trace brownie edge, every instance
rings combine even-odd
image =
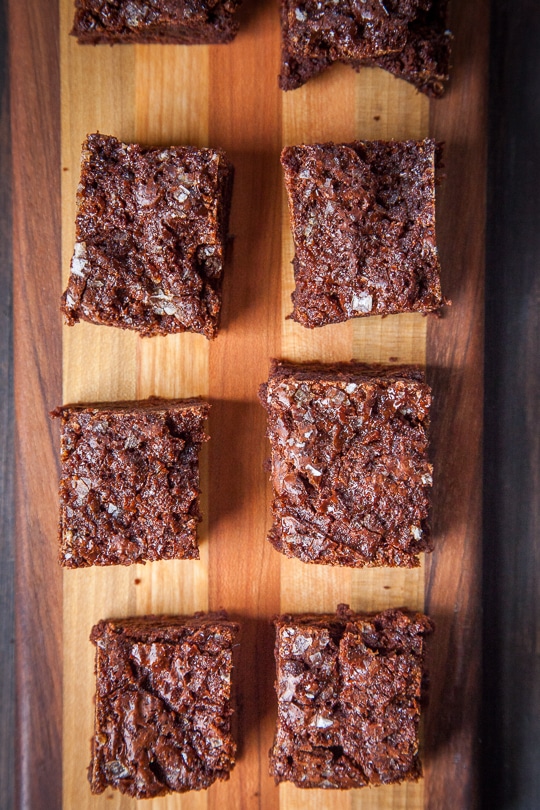
[[[231,731],[233,650],[239,630],[239,624],[228,621],[226,611],[212,613],[197,613],[192,617],[164,616],[148,616],[102,621],[93,627],[90,638],[96,649],[95,669],[96,675],[95,728],[88,776],[93,793],[102,793],[108,786],[139,799],[208,788],[215,780],[227,780],[235,762],[236,745]]]
[[[277,782],[291,781],[299,788],[324,788],[345,789],[418,780],[422,774],[418,734],[421,708],[426,696],[427,677],[424,666],[426,636],[433,632],[434,624],[427,616],[404,609],[394,609],[372,614],[353,613],[346,605],[339,605],[335,614],[317,615],[282,615],[275,620],[278,717],[275,739],[270,754],[270,773]]]

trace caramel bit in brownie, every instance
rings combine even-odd
[[[270,771],[277,782],[290,781],[302,788],[352,788],[417,780],[422,775],[418,753],[418,732],[424,675],[424,638],[433,631],[433,624],[427,616],[394,609],[374,615],[355,614],[345,605],[339,605],[337,615],[284,615],[276,620],[276,646],[278,713],[277,733],[270,754]]]
[[[273,523],[268,539],[279,552],[306,562],[356,567],[371,566],[414,567],[419,565],[419,553],[431,549],[428,515],[432,468],[426,455],[431,393],[421,370],[413,367],[377,367],[354,363],[331,366],[297,366],[274,362],[268,383],[261,387],[260,397],[268,415],[267,433],[271,446],[271,478],[273,486]]]
[[[232,184],[233,169],[221,150],[190,147],[146,148],[136,144],[126,145],[111,137],[95,134],[89,136],[83,148],[81,176],[77,197],[76,241],[67,288],[63,296],[62,309],[69,326],[80,320],[139,331],[143,337],[188,331],[202,333],[208,338],[216,337],[221,305],[221,288]]]
[[[288,147],[283,150],[281,160],[284,170],[295,247],[294,268],[295,284],[292,319],[309,328],[366,316],[406,312],[425,313],[438,310],[446,301],[442,298],[435,229],[435,167],[437,144],[432,140],[398,142],[371,141],[337,145],[332,143]]]
[[[335,62],[347,63],[357,70],[362,66],[378,66],[411,83],[419,90],[434,98],[441,96],[448,78],[451,36],[446,26],[448,0],[339,0],[281,0],[282,58],[280,85],[283,90],[294,90]]]
[[[63,406],[52,413],[61,419],[61,454],[60,509],[60,563],[66,567],[77,568],[93,565],[128,564],[174,558],[198,559],[197,526],[201,518],[199,508],[199,453],[202,442],[207,440],[203,427],[210,406],[198,400],[150,400],[137,402]]]
[[[227,780],[235,761],[236,746],[231,733],[231,677],[233,665],[233,646],[239,627],[223,613],[197,614],[193,617],[151,616],[112,621],[101,621],[92,629],[91,640],[96,647],[96,675],[95,734],[92,744],[92,759],[88,773],[92,792],[101,793],[108,787],[114,787],[126,794],[139,799],[206,788],[218,779]]]
[[[150,43],[195,44],[220,44],[229,42],[237,35],[239,23],[235,14],[242,0],[75,0],[75,16],[71,33],[82,44]]]

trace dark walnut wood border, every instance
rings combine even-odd
[[[60,100],[58,3],[47,0],[9,0],[9,14],[13,205],[13,298],[16,490],[15,527],[16,651],[17,705],[16,746],[18,806],[30,810],[54,810],[61,807],[62,783],[61,755],[62,689],[62,592],[56,545],[57,518],[58,438],[47,413],[61,401],[61,325],[58,303],[61,283],[60,158]]]

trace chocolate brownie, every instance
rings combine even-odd
[[[92,743],[92,759],[88,774],[92,792],[101,793],[109,786],[136,798],[151,798],[173,792],[204,789],[217,780],[226,780],[235,762],[236,746],[231,733],[231,677],[233,665],[233,646],[239,627],[223,613],[200,614],[190,617],[152,616],[98,622],[89,637],[96,647],[96,671],[95,734]]]
[[[292,319],[309,328],[344,321],[351,318],[406,312],[425,313],[438,310],[446,302],[441,293],[440,268],[436,245],[435,222],[435,168],[437,145],[433,140],[390,142],[378,141],[337,144],[330,143],[287,147],[282,152],[281,160],[284,170],[295,247],[294,268],[295,284]]]
[[[82,44],[150,43],[195,44],[217,44],[230,42],[236,35],[239,27],[236,12],[242,0],[76,0],[74,21],[71,33]]]
[[[81,179],[77,194],[76,240],[68,285],[63,297],[62,309],[69,326],[80,320],[135,330],[145,337],[188,331],[199,332],[210,338],[216,337],[221,303],[221,288],[232,184],[233,169],[221,150],[190,147],[148,148],[136,144],[126,145],[112,137],[92,133],[83,146]]]
[[[432,468],[427,456],[429,417],[431,393],[421,370],[414,367],[381,367],[354,363],[331,366],[311,365],[299,366],[274,362],[268,383],[261,387],[260,398],[268,414],[268,435],[271,446],[271,478],[273,486],[273,523],[268,538],[278,551],[306,562],[356,567],[371,566],[414,567],[419,565],[419,553],[431,549],[428,515]]]
[[[357,70],[362,66],[378,66],[409,82],[431,97],[441,97],[448,77],[451,35],[446,26],[448,0],[374,0],[343,0],[338,3],[331,0],[281,0],[282,58],[280,85],[283,90],[291,90],[300,86],[335,62],[347,63]]]
[[[199,508],[199,453],[202,442],[208,440],[202,427],[210,406],[198,400],[164,400],[155,398],[146,401],[63,406],[51,414],[61,419],[61,477],[59,493],[60,501],[60,561],[65,567],[78,568],[93,565],[128,564],[173,558],[198,559],[197,525],[201,518]]]
[[[417,780],[422,775],[418,753],[418,730],[423,688],[426,682],[424,670],[425,637],[434,630],[429,617],[400,610],[389,610],[373,615],[354,614],[346,605],[339,605],[336,615],[284,615],[276,620],[276,644],[278,719],[275,741],[270,753],[270,771],[277,782],[290,781],[302,788],[352,788]]]

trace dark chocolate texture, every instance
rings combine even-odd
[[[417,780],[421,775],[421,765],[418,754],[418,729],[425,677],[424,668],[424,638],[434,629],[431,620],[422,614],[391,609],[375,615],[355,614],[344,605],[339,605],[336,615],[284,615],[276,620],[276,647],[278,714],[276,737],[270,753],[270,771],[277,782],[290,781],[302,788],[352,788]]]
[[[449,71],[451,34],[446,26],[448,0],[341,0],[338,4],[332,0],[281,0],[282,58],[280,85],[283,90],[292,90],[300,86],[335,62],[347,63],[357,70],[362,66],[378,66],[411,83],[419,90],[432,97],[438,97],[443,94]]]
[[[201,443],[207,439],[203,427],[210,406],[198,400],[166,400],[152,399],[146,401],[65,406],[52,413],[61,419],[61,454],[60,509],[60,561],[65,567],[76,568],[93,565],[128,564],[173,558],[198,559],[197,526],[200,520],[199,499],[199,454]]]
[[[232,183],[233,169],[221,150],[188,147],[148,148],[135,144],[125,145],[113,137],[91,134],[83,146],[81,179],[77,194],[76,240],[68,285],[62,300],[62,309],[69,326],[80,320],[138,331],[143,337],[188,331],[201,333],[211,339],[217,334],[221,302],[221,291]]]
[[[96,682],[95,733],[92,743],[92,759],[88,773],[93,793],[101,793],[109,786],[138,799],[157,797],[168,793],[204,789],[218,779],[227,779],[235,761],[236,746],[231,733],[231,679],[233,664],[233,645],[239,628],[222,613],[197,614],[193,617],[152,616],[99,622],[92,630],[91,641],[96,645]]]
[[[285,147],[281,159],[284,170],[295,249],[294,266],[295,285],[292,318],[303,326],[312,328],[357,317],[405,312],[435,312],[446,302],[441,293],[440,268],[436,244],[435,221],[435,167],[437,148],[435,140],[390,142],[380,141],[354,142],[347,144],[319,144]]]
[[[74,21],[71,33],[82,44],[152,43],[191,44],[218,44],[230,42],[236,35],[239,27],[236,12],[242,0],[76,0]]]
[[[432,549],[428,518],[432,468],[427,457],[429,414],[432,394],[421,370],[413,367],[372,367],[357,363],[334,366],[298,366],[274,362],[268,383],[261,387],[260,399],[268,414],[267,434],[271,445],[271,479],[273,485],[272,524],[268,539],[279,552],[306,562],[356,567],[371,566],[418,567],[420,553]]]

